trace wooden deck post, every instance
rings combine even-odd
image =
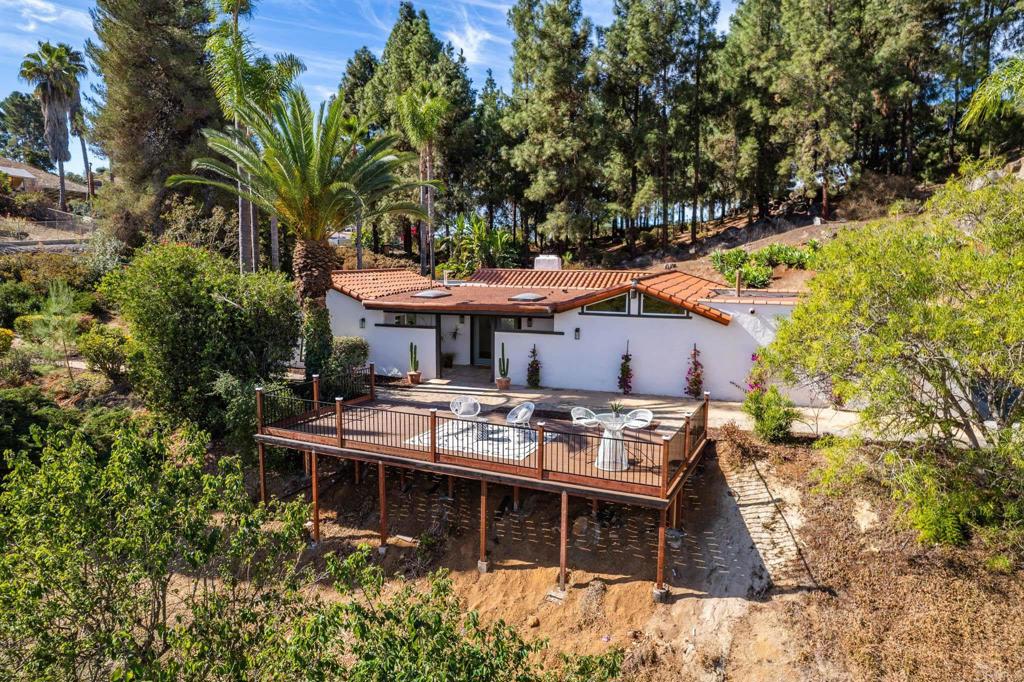
[[[265,504],[267,502],[266,491],[265,458],[265,446],[261,441],[258,445],[259,482],[260,501]]]
[[[453,476],[449,475],[447,476],[448,492],[448,498],[452,500],[454,499],[454,494],[455,480]]]
[[[386,493],[386,469],[384,463],[382,461],[378,465],[378,486],[380,509],[380,544],[381,552],[383,552],[387,542],[388,537],[387,520]]]
[[[486,546],[487,540],[487,506],[488,484],[486,480],[481,479],[480,498],[480,544],[478,564],[478,571],[481,573],[487,573],[490,567],[487,558]]]
[[[334,400],[334,427],[338,437],[338,447],[345,447],[345,428],[341,418],[342,412],[345,407],[345,402],[341,398],[337,397]]]
[[[312,502],[313,506],[312,527],[313,543],[320,543],[320,520],[318,490],[318,473],[317,469],[318,457],[315,451],[310,453],[312,473]]]
[[[437,409],[433,407],[430,411],[430,445],[433,463],[437,463],[439,460],[439,454],[437,444]]]
[[[520,486],[513,486],[513,511],[518,512],[520,508]]]
[[[690,451],[691,441],[690,437],[691,433],[691,418],[689,415],[685,421],[684,450],[684,465],[689,463],[691,453]]]
[[[262,435],[264,427],[264,391],[262,387],[256,387],[256,404],[257,426],[257,433]]]
[[[668,591],[664,583],[665,554],[667,513],[666,508],[659,511],[658,544],[656,583],[653,592],[653,597],[656,602],[663,602],[667,600],[668,596]]]
[[[375,400],[376,398],[375,366],[375,363],[369,363],[369,395],[371,400]]]
[[[592,516],[596,519],[598,514],[599,508],[599,502],[597,498],[591,498],[591,506]]]
[[[312,377],[312,383],[314,407],[315,412],[318,408],[318,404],[320,400],[320,375],[315,373]]]
[[[671,503],[671,527],[677,530],[679,526],[680,506],[680,500],[682,492],[682,487],[681,487],[673,497]]]
[[[666,497],[669,480],[669,461],[671,436],[662,436],[662,454],[660,491],[662,498]]]
[[[567,538],[569,530],[568,525],[568,494],[564,489],[561,493],[561,521],[560,544],[560,561],[559,584],[559,590],[565,593],[567,580]]]
[[[309,453],[307,451],[303,451],[302,454],[303,458],[304,470],[304,478],[309,479],[311,474],[310,461]]]
[[[537,435],[536,458],[536,478],[543,479],[544,460],[545,440],[545,428],[546,422],[542,421],[538,422],[536,431]]]
[[[703,425],[704,429],[704,437],[707,438],[707,431],[709,422],[710,402],[710,391],[704,391],[704,421]]]
[[[358,460],[353,460],[354,466],[354,484],[358,486],[361,482],[361,462]]]

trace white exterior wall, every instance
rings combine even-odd
[[[529,350],[536,344],[542,364],[541,382],[544,387],[617,392],[618,368],[628,340],[634,376],[632,389],[635,393],[682,396],[691,348],[696,342],[704,369],[704,387],[715,400],[742,400],[753,353],[773,338],[780,317],[789,317],[792,306],[757,306],[752,316],[749,305],[721,305],[721,309],[733,315],[732,322],[726,326],[696,315],[689,319],[581,314],[574,310],[556,315],[553,327],[563,335],[497,332],[495,356],[500,352],[500,344],[505,343],[513,385],[525,385]],[[806,396],[792,395],[798,403],[806,404]],[[575,340],[574,333],[578,326],[581,340]]]
[[[463,316],[463,322],[459,323],[460,315],[441,315],[441,353],[455,353],[454,365],[467,365],[471,363],[470,347],[471,333],[470,327],[472,319],[468,316]],[[457,334],[453,339],[453,332]]]
[[[421,373],[426,380],[437,376],[436,331],[432,328],[400,327],[378,327],[385,319],[383,312],[364,309],[361,302],[331,289],[326,298],[332,333],[336,336],[360,336],[366,339],[370,348],[370,362],[375,363],[377,373],[386,374],[395,369],[403,375],[409,370],[409,342],[416,343]],[[364,317],[366,321],[365,328],[360,329],[359,322]],[[424,322],[433,315],[421,316]]]

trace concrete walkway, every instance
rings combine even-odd
[[[379,395],[400,400],[446,404],[459,395],[470,395],[478,399],[485,410],[507,410],[522,402],[534,402],[540,411],[569,412],[573,407],[582,406],[598,411],[605,410],[612,401],[620,403],[627,409],[649,408],[665,426],[679,427],[688,415],[699,406],[700,402],[691,398],[632,394],[627,396],[618,393],[561,389],[534,389],[516,386],[507,391],[499,391],[493,384],[461,383],[442,379],[427,381],[417,386],[391,386],[378,388]],[[847,435],[854,432],[859,421],[859,413],[828,408],[798,408],[802,417],[792,426],[795,433]],[[711,400],[708,426],[716,428],[734,421],[741,429],[750,430],[754,427],[752,419],[742,411],[742,403]]]

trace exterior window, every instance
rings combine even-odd
[[[642,315],[649,316],[664,316],[690,318],[691,315],[689,311],[677,305],[652,297],[644,295],[642,301]]]
[[[414,313],[404,313],[402,314],[396,314],[394,324],[398,326],[418,326],[418,316]]]
[[[628,295],[623,295],[612,298],[590,305],[584,306],[583,312],[587,313],[611,315],[628,315],[629,307],[629,302]]]
[[[520,318],[515,318],[506,317],[502,318],[498,318],[497,331],[513,331],[521,329],[522,322]]]

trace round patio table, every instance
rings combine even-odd
[[[596,419],[604,429],[599,448],[598,456],[595,462],[595,467],[604,471],[623,471],[629,468],[628,456],[621,434],[629,422],[626,414],[602,413],[594,415]]]

